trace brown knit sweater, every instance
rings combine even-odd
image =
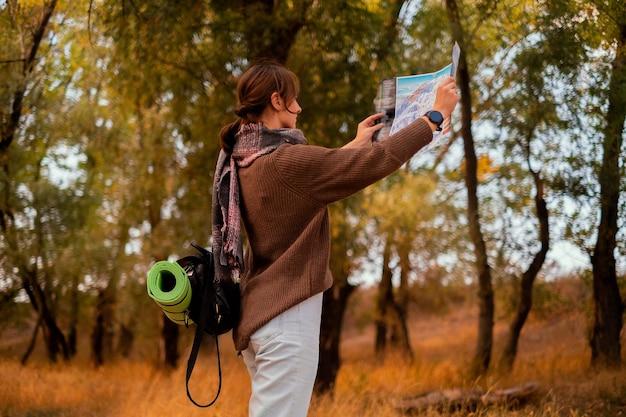
[[[385,177],[400,167],[413,155],[432,140],[432,132],[428,124],[421,118],[408,127],[369,148],[330,149],[316,146],[284,144],[270,154],[260,157],[248,167],[238,169],[242,204],[241,211],[249,242],[246,271],[241,280],[241,319],[233,335],[236,350],[242,350],[247,347],[252,334],[274,317],[312,296],[329,288],[334,283],[328,267],[330,252],[330,236],[328,204],[347,197]]]

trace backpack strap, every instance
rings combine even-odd
[[[214,404],[217,400],[221,391],[222,381],[222,376],[220,354],[219,350],[218,335],[214,335],[217,354],[218,374],[219,382],[216,395],[210,403],[206,404],[200,404],[193,399],[189,389],[189,383],[201,344],[205,327],[209,313],[208,296],[212,288],[212,284],[208,278],[209,273],[204,267],[203,272],[205,276],[203,300],[200,312],[200,316],[196,327],[193,344],[187,364],[186,377],[186,389],[189,400],[198,407],[207,408]],[[203,258],[207,256],[213,256],[209,251],[202,252]],[[192,243],[197,250],[199,247]]]
[[[218,374],[219,383],[215,397],[209,404],[201,404],[195,401],[192,396],[189,389],[189,381],[194,368],[197,356],[203,335],[202,330],[197,330],[195,335],[192,349],[188,361],[186,376],[186,389],[189,400],[198,407],[207,408],[213,405],[217,400],[221,391],[222,381],[221,363],[218,340],[218,336],[215,334],[215,341],[217,354]]]

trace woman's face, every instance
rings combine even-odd
[[[284,107],[279,115],[281,127],[288,128],[296,128],[297,118],[298,115],[302,110],[296,98],[288,102],[284,100]]]

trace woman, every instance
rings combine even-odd
[[[425,116],[381,142],[372,143],[372,135],[383,126],[375,123],[381,114],[371,115],[358,125],[356,138],[342,148],[330,149],[308,145],[301,131],[296,129],[297,118],[302,109],[298,103],[299,81],[293,72],[275,63],[253,65],[240,79],[237,89],[236,121],[221,130],[221,150],[216,170],[213,194],[213,245],[216,258],[216,274],[221,279],[238,278],[241,271],[241,319],[233,334],[235,348],[241,352],[251,378],[252,390],[249,406],[249,416],[286,417],[306,416],[318,365],[319,335],[323,292],[331,286],[333,281],[328,267],[330,248],[328,204],[347,197],[392,173],[432,140],[432,133],[452,112],[458,100],[454,78],[448,78],[438,87],[431,117]],[[248,247],[244,271],[241,220],[247,233]]]

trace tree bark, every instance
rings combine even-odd
[[[457,0],[446,0],[446,9],[454,40],[461,46],[461,51],[457,73],[458,84],[461,91],[461,105],[462,125],[461,129],[464,145],[466,171],[465,182],[468,198],[467,214],[470,237],[474,247],[478,277],[479,314],[477,343],[474,356],[470,366],[470,376],[475,378],[486,373],[490,365],[493,342],[494,306],[494,298],[490,267],[488,260],[485,242],[482,234],[479,215],[479,206],[477,192],[477,159],[471,127],[472,119],[472,108],[470,84],[471,79],[466,59],[466,48],[463,29],[461,25],[458,8]]]
[[[170,369],[174,369],[177,367],[179,358],[180,357],[178,349],[179,325],[173,322],[163,313],[161,313],[161,343],[160,356],[161,354],[160,362]]]
[[[341,364],[339,353],[340,338],[344,315],[348,299],[356,287],[350,284],[346,281],[341,284],[337,283],[324,293],[320,335],[320,358],[317,375],[314,387],[315,394],[323,394],[333,391],[338,371]]]
[[[51,362],[57,362],[59,353],[65,361],[69,360],[69,352],[65,338],[57,323],[55,315],[49,306],[46,295],[37,278],[37,271],[33,268],[32,270],[24,266],[20,270],[23,286],[35,311],[37,312],[39,321],[43,332],[48,358]]]
[[[604,152],[599,175],[601,216],[597,236],[597,240],[591,260],[593,272],[594,320],[590,343],[592,353],[591,362],[592,367],[617,367],[621,365],[621,354],[620,333],[622,326],[623,303],[620,296],[616,273],[616,261],[614,256],[618,226],[619,198],[621,180],[620,167],[620,154],[623,140],[624,122],[626,115],[626,22],[622,21],[618,34],[616,56],[613,62],[608,94],[609,104],[605,119],[603,147]]]
[[[33,351],[36,344],[36,340],[42,323],[42,320],[40,316],[35,326],[28,346],[20,361],[22,365],[25,365]]]
[[[133,347],[135,337],[134,328],[134,321],[129,323],[125,323],[120,326],[120,330],[118,346],[117,350],[121,356],[125,358],[129,357]]]
[[[104,348],[105,330],[105,322],[103,310],[106,304],[104,301],[104,291],[100,290],[98,292],[95,310],[95,319],[91,337],[91,342],[92,360],[95,366],[98,367],[104,364],[105,358]]]
[[[387,239],[383,252],[383,261],[381,279],[378,286],[378,292],[376,300],[376,323],[375,346],[375,354],[379,359],[383,357],[385,353],[388,329],[388,308],[393,305],[392,280],[392,272],[389,265],[391,254],[390,242]]]
[[[117,266],[121,264],[125,256],[124,248],[128,239],[129,227],[123,220],[118,226],[117,243],[116,253],[114,259],[114,265],[109,272],[109,280],[105,288],[99,291],[96,307],[94,327],[92,341],[92,355],[95,366],[99,366],[113,357],[114,352],[117,294],[120,277],[120,272]],[[122,219],[125,215],[122,213]]]
[[[396,315],[397,325],[395,328],[395,334],[394,338],[397,342],[398,346],[406,358],[411,361],[413,360],[413,352],[411,347],[409,333],[407,323],[408,315],[409,293],[409,286],[408,279],[411,268],[409,259],[410,249],[410,245],[407,246],[401,245],[399,250],[400,264],[400,282],[397,294],[394,300],[394,308]]]
[[[392,278],[393,272],[389,266],[391,255],[391,244],[387,242],[383,252],[383,267],[376,300],[376,314],[375,355],[380,359],[384,358],[388,345],[399,350],[407,359],[412,360],[413,354],[410,344],[408,329],[406,322],[408,305],[407,287],[408,271],[410,269],[408,261],[408,251],[400,249],[401,282],[396,295],[394,295]]]
[[[80,307],[79,282],[80,278],[78,274],[74,274],[71,283],[70,304],[71,302],[70,310],[68,334],[68,350],[71,357],[75,356],[77,352],[77,337],[78,331],[77,331]]]
[[[274,59],[284,64],[287,60],[291,47],[295,41],[297,35],[306,22],[308,11],[314,1],[308,0],[293,3],[293,12],[279,17],[275,0],[243,0],[241,8],[246,24],[245,30],[248,53],[251,61],[266,58]],[[237,7],[230,1],[226,7]]]

